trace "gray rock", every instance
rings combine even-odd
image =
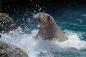
[[[28,57],[28,56],[24,51],[17,47],[13,45],[5,43],[5,42],[0,41],[0,57]]]
[[[16,29],[16,26],[12,18],[11,18],[7,15],[4,13],[0,13],[0,33],[7,33],[8,32]]]

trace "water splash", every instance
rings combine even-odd
[[[17,46],[24,50],[29,56],[30,57],[56,57],[54,56],[63,57],[67,57],[65,56],[71,57],[76,56],[77,57],[81,57],[81,56],[85,57],[86,51],[83,52],[79,50],[86,49],[86,42],[84,40],[80,40],[80,38],[79,38],[82,33],[77,33],[72,31],[66,30],[64,31],[69,39],[69,40],[62,42],[52,41],[52,42],[48,40],[44,40],[40,39],[38,40],[34,40],[34,36],[38,33],[38,30],[36,29],[31,31],[31,34],[30,34],[23,32],[21,28],[20,27],[18,28],[14,31],[12,31],[7,34],[8,33],[2,34],[2,38],[0,40],[5,41],[6,42]]]

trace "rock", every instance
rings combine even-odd
[[[28,56],[24,51],[17,47],[13,45],[5,43],[5,42],[0,41],[0,57],[28,57]]]
[[[0,33],[7,33],[8,32],[16,29],[16,26],[12,18],[7,15],[4,13],[0,13]]]

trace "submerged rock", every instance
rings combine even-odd
[[[17,47],[6,43],[1,41],[0,42],[0,57],[28,57],[28,56],[24,51]]]
[[[4,13],[0,13],[0,33],[7,33],[8,32],[16,29],[16,26],[12,18],[7,15]]]

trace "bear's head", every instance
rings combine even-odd
[[[41,12],[42,13],[38,13],[33,17],[39,22],[37,23],[46,24],[50,23],[53,18],[53,16],[52,18],[49,14]]]

